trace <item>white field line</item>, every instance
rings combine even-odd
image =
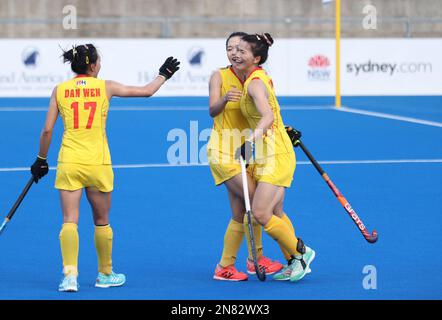
[[[397,115],[378,112],[369,111],[351,108],[345,107],[335,107],[334,110],[345,112],[358,114],[375,117],[395,120],[425,125],[430,126],[438,127],[442,127],[442,123],[441,122],[429,121],[411,117],[399,116]]]
[[[122,106],[114,107],[110,106],[110,111],[208,111],[208,107],[183,107],[161,106],[144,107],[140,106],[138,107],[130,106]],[[0,112],[44,112],[49,109],[46,107],[0,107]],[[335,106],[300,106],[289,105],[285,106],[281,106],[281,110],[332,110]]]
[[[436,163],[442,163],[442,159],[385,159],[383,160],[332,160],[318,161],[319,164],[332,165],[342,165],[365,164],[397,164]],[[182,167],[199,167],[208,166],[208,163],[195,163],[175,164],[161,163],[155,164],[149,163],[151,164],[133,164],[113,165],[113,169],[128,169],[151,168],[159,168]],[[4,168],[0,168],[0,172],[21,172],[30,171],[30,167],[6,167]],[[310,161],[297,161],[296,165],[311,165]],[[56,170],[56,167],[50,167],[50,170]]]
[[[304,111],[327,110],[334,110],[343,112],[352,113],[369,116],[400,121],[438,127],[442,127],[442,123],[433,121],[425,120],[417,118],[402,116],[391,114],[364,110],[346,107],[324,106],[298,106],[288,105],[281,107],[281,110],[292,111],[290,110]],[[166,106],[138,107],[129,107],[119,106],[117,107],[111,107],[109,111],[201,111],[208,112],[208,107],[170,107]],[[47,107],[0,107],[0,112],[47,112]]]

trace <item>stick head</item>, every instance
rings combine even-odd
[[[375,243],[378,239],[378,234],[376,230],[373,230],[373,231],[370,237],[366,238],[366,240],[370,243]]]
[[[264,282],[266,279],[266,274],[264,269],[262,272],[260,271],[257,272],[257,276],[260,281]]]

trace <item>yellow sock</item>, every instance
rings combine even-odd
[[[258,260],[263,254],[262,233],[262,226],[257,222],[255,218],[252,217],[252,226],[254,238],[255,248],[256,248],[257,258]],[[252,251],[248,226],[248,216],[249,215],[245,214],[244,219],[244,228],[247,240],[248,253],[248,257],[251,261],[253,258]]]
[[[268,223],[264,226],[264,230],[283,248],[291,255],[297,255],[301,254],[297,251],[297,245],[298,241],[294,234],[290,229],[286,222],[285,222],[280,218],[274,215],[273,214]]]
[[[78,275],[78,263],[79,243],[78,226],[74,223],[64,223],[60,232],[59,237],[63,262],[63,273],[66,275],[70,274],[74,275]]]
[[[281,218],[289,227],[291,231],[295,236],[296,238],[296,234],[292,223],[289,217],[284,213],[283,214]],[[291,258],[290,254],[284,247],[280,245],[280,248],[286,260],[290,260]]]
[[[224,240],[224,245],[221,259],[220,264],[223,267],[234,264],[236,260],[236,256],[242,242],[244,234],[243,224],[231,219],[225,233]]]
[[[112,251],[113,233],[112,229],[109,224],[104,226],[95,226],[94,241],[97,253],[98,259],[98,270],[100,273],[109,274],[112,272]]]

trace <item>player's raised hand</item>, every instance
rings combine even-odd
[[[171,78],[174,74],[175,72],[179,70],[179,68],[180,62],[175,58],[171,57],[168,57],[159,70],[159,74],[165,77],[166,79],[167,80]]]

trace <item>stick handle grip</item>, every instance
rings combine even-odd
[[[6,218],[9,220],[7,221],[11,220],[11,219],[20,205],[26,195],[34,182],[34,178],[32,177],[31,177],[20,195],[11,209]]]
[[[316,169],[320,174],[322,176],[325,172],[322,168],[309,151],[302,142],[301,140],[297,140],[298,144],[296,145],[299,145],[305,154],[309,159]]]

